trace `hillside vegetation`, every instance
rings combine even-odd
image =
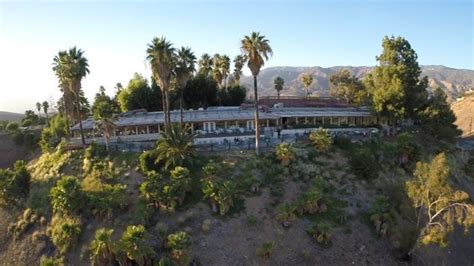
[[[470,94],[472,95],[465,96],[463,100],[457,101],[451,104],[451,108],[456,116],[456,120],[455,124],[463,131],[463,135],[470,135],[474,134],[474,94]]]

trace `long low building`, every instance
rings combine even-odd
[[[367,108],[339,107],[324,108],[314,107],[279,107],[278,105],[272,108],[262,108],[259,112],[259,124],[262,130],[262,134],[269,131],[275,132],[279,130],[305,128],[332,127],[368,127],[387,122],[374,117]],[[242,107],[210,107],[205,110],[185,110],[182,114],[184,123],[190,125],[193,133],[197,133],[199,137],[212,137],[226,135],[250,135],[255,130],[254,109]],[[120,114],[115,123],[117,127],[113,133],[113,137],[122,140],[152,140],[157,139],[164,128],[164,117],[163,112],[148,112],[144,110],[135,110]],[[101,132],[95,128],[94,119],[90,118],[82,122],[86,138],[101,138]],[[177,123],[182,119],[180,110],[171,111],[171,121]],[[72,129],[74,136],[79,138],[79,125],[77,124]]]

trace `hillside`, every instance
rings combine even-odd
[[[451,107],[457,118],[456,125],[463,131],[463,135],[468,135],[474,133],[474,94],[470,94],[472,95],[467,96],[462,100],[454,102]]]
[[[12,121],[17,122],[21,121],[21,119],[25,116],[22,114],[14,113],[10,112],[0,111],[0,121],[6,120],[7,121]]]
[[[260,95],[276,95],[276,91],[273,88],[273,79],[277,76],[281,76],[285,81],[285,88],[282,92],[282,95],[302,95],[304,91],[299,78],[303,73],[309,73],[313,75],[313,84],[310,90],[314,94],[318,94],[323,96],[328,94],[329,83],[329,79],[331,75],[344,68],[348,69],[355,75],[361,77],[373,69],[373,67],[363,66],[337,66],[326,68],[316,66],[314,67],[289,67],[284,66],[280,67],[271,67],[263,69],[259,76]],[[448,100],[452,101],[457,98],[460,94],[474,87],[474,71],[470,70],[449,68],[444,66],[422,66],[423,75],[428,76],[431,88],[442,87],[448,96]],[[242,83],[250,88],[252,87],[253,81],[251,77],[247,76],[242,78]]]

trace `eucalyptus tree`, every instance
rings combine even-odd
[[[242,75],[242,69],[244,66],[247,60],[246,56],[242,55],[238,55],[234,58],[233,63],[234,61],[234,70],[233,74],[235,82],[238,85],[240,85],[240,79]]]
[[[176,64],[175,47],[174,49],[171,42],[170,42],[164,37],[159,38],[155,37],[149,45],[146,51],[147,55],[147,58],[150,63],[154,78],[158,82],[160,87],[163,92],[162,100],[164,113],[165,127],[165,131],[168,131],[171,122],[170,109],[170,105],[169,92],[171,81]]]
[[[255,119],[256,137],[256,141],[255,145],[257,155],[259,152],[259,143],[260,131],[258,121],[259,123],[258,97],[257,84],[257,80],[260,70],[264,65],[265,61],[269,59],[273,52],[268,39],[266,39],[264,35],[262,35],[258,32],[253,32],[249,35],[246,35],[241,41],[241,49],[242,51],[248,59],[247,65],[251,71],[254,79],[254,86],[255,108]]]
[[[203,53],[198,61],[198,69],[199,67],[198,74],[201,75],[202,75],[206,77],[210,77],[212,73],[213,69],[212,68],[213,64],[213,60],[211,56],[209,54],[205,53],[204,54]]]
[[[183,94],[184,88],[192,76],[195,71],[196,58],[190,47],[181,47],[177,53],[176,64],[175,75],[176,73],[177,86],[180,92],[180,122],[183,126]]]
[[[310,96],[309,95],[309,88],[312,84],[313,82],[313,78],[311,74],[307,73],[306,73],[301,76],[301,80],[305,89],[306,97]]]
[[[85,145],[84,133],[82,125],[81,104],[80,102],[81,84],[82,79],[89,73],[89,68],[88,61],[83,55],[84,51],[75,47],[73,47],[66,51],[60,52],[57,58],[55,57],[53,65],[53,69],[56,73],[59,78],[60,82],[65,84],[65,86],[74,96],[75,103],[76,107],[76,111],[79,122],[82,144]]]
[[[280,98],[280,93],[283,89],[284,83],[284,79],[282,77],[278,76],[276,78],[275,76],[274,83],[274,88],[277,92],[278,101]]]

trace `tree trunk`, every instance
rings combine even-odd
[[[165,129],[165,132],[169,132],[169,129],[171,125],[170,107],[169,97],[169,93],[168,90],[165,91],[166,105],[166,111],[167,121],[167,125]]]
[[[256,153],[258,156],[259,152],[259,138],[260,134],[259,123],[259,116],[258,101],[257,82],[257,76],[254,76],[254,89],[255,107],[255,136],[256,138],[255,143],[255,147]]]
[[[76,108],[78,116],[79,121],[79,125],[80,129],[81,139],[83,146],[86,144],[85,141],[83,129],[82,123],[81,110],[81,109],[78,92],[75,95],[77,108]]]
[[[277,90],[277,99],[280,100],[280,92],[281,91]]]
[[[166,103],[165,94],[163,88],[159,88],[161,89],[162,103],[162,107],[164,122],[164,128],[166,132],[167,123],[166,110]]]
[[[183,115],[183,89],[185,88],[181,88],[180,95],[180,126],[183,127],[184,120]]]

